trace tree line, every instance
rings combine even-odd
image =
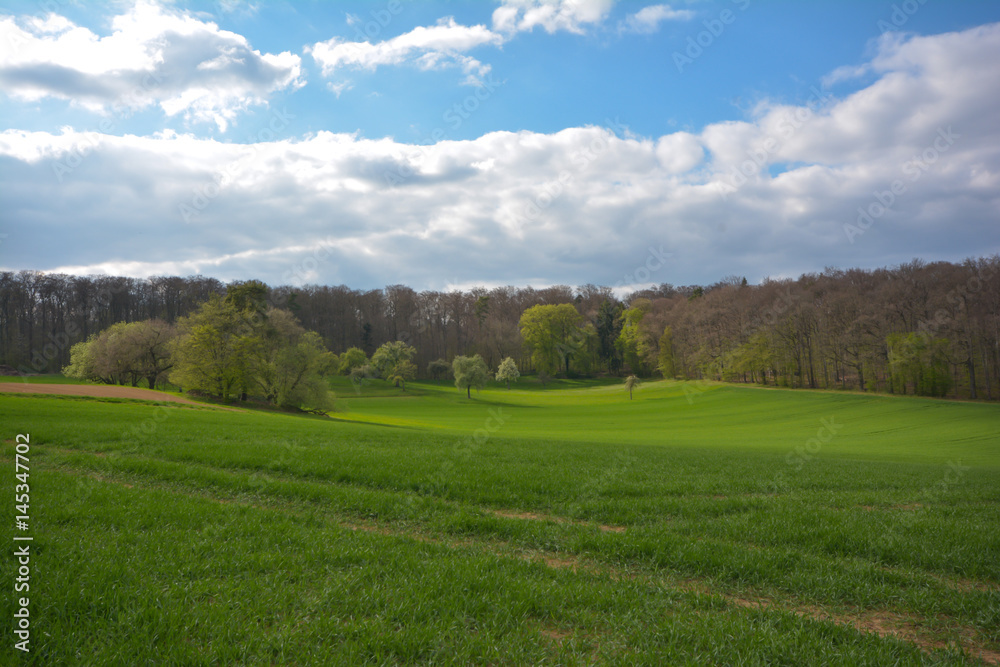
[[[344,286],[264,287],[261,304],[283,314],[282,326],[297,326],[316,335],[315,343],[337,355],[336,371],[393,379],[397,385],[415,377],[441,377],[449,373],[455,358],[479,355],[487,369],[497,369],[507,357],[519,369],[542,377],[612,375],[719,380],[798,387],[855,389],[895,393],[998,399],[1000,395],[1000,256],[955,262],[914,262],[880,270],[836,269],[753,285],[734,275],[711,285],[675,286],[668,284],[619,296],[611,288],[592,285],[417,292],[399,284],[376,290],[354,290]],[[176,327],[213,298],[222,300],[248,283],[225,284],[205,277],[114,278],[0,272],[0,362],[26,372],[57,372],[70,363],[70,347],[114,326],[157,321]],[[375,353],[388,342],[413,351],[404,359],[384,351],[375,370]],[[155,341],[156,332],[144,323],[143,335]]]

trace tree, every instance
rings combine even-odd
[[[91,345],[97,335],[93,335],[87,340],[75,344],[71,347],[70,364],[66,366],[62,370],[62,374],[67,377],[84,380],[97,379],[95,363]]]
[[[369,380],[377,377],[375,369],[368,363],[352,368],[349,374],[351,382],[359,387],[368,384]]]
[[[253,343],[253,330],[242,318],[234,305],[215,296],[189,317],[181,318],[178,323],[179,336],[174,341],[172,351],[176,360],[170,374],[171,381],[180,386],[209,393],[228,401],[235,388],[246,385],[246,378],[248,349]]]
[[[478,390],[484,387],[489,377],[489,371],[481,355],[477,354],[473,356],[456,356],[451,363],[457,389],[465,388],[467,392],[467,397],[471,399],[471,388],[474,387]]]
[[[413,366],[410,360],[416,353],[416,349],[402,341],[391,341],[385,343],[378,348],[372,356],[371,363],[380,377],[387,380],[401,375],[403,370],[400,364],[407,363]],[[413,373],[415,377],[415,366]],[[397,387],[400,382],[396,382]]]
[[[444,359],[438,359],[428,363],[427,369],[433,379],[437,379],[440,377],[445,377],[451,373],[452,368],[450,363]]]
[[[891,334],[887,340],[890,370],[892,374],[894,387],[899,387],[905,395],[907,385],[912,385],[914,395],[945,396],[952,383],[949,376],[947,352],[950,342],[946,339],[933,337],[912,332],[907,334]]]
[[[636,375],[632,374],[627,377],[625,381],[625,387],[629,392],[630,400],[632,400],[633,389],[637,388],[641,383],[640,379]]]
[[[166,372],[173,366],[168,343],[175,335],[175,328],[159,319],[129,323],[119,322],[92,336],[86,341],[72,345],[70,364],[63,369],[63,374],[69,377],[97,381],[109,384],[128,384],[135,386],[145,379],[151,389],[166,378]]]
[[[364,351],[357,347],[352,347],[340,355],[340,365],[339,372],[343,375],[350,375],[353,370],[368,363],[368,358]]]
[[[623,305],[610,299],[605,299],[600,305],[597,316],[598,357],[606,364],[608,372],[617,373],[621,365],[621,356],[615,344],[621,330],[621,316]]]
[[[642,374],[646,369],[646,358],[651,352],[651,346],[640,326],[644,318],[651,308],[651,302],[645,298],[637,298],[634,302],[632,307],[624,311],[622,315],[622,326],[615,344],[625,362],[633,374]]]
[[[510,389],[510,381],[517,381],[520,375],[519,371],[515,362],[512,357],[506,357],[501,363],[495,376],[497,381],[505,382],[508,390]]]
[[[324,412],[333,406],[326,377],[335,369],[336,357],[327,351],[320,336],[303,328],[289,311],[270,308],[265,311],[256,310],[263,302],[258,298],[241,299],[237,297],[224,300],[215,296],[189,317],[183,318],[177,323],[180,334],[173,342],[174,365],[169,378],[179,385],[211,394],[228,401],[238,388],[242,401],[254,394],[275,405]],[[251,289],[252,293],[259,294],[259,289]]]
[[[405,382],[416,377],[417,368],[415,364],[408,360],[403,360],[395,365],[391,371],[388,380],[394,383],[394,387],[402,387],[405,392]]]
[[[536,305],[524,311],[519,322],[522,337],[532,352],[532,359],[537,370],[553,373],[558,372],[562,364],[568,376],[570,362],[578,346],[573,343],[583,337],[580,331],[583,318],[572,304],[565,303],[556,305]]]
[[[333,406],[326,377],[336,370],[336,356],[326,350],[322,340],[317,333],[306,331],[289,311],[271,309],[266,312],[266,325],[247,348],[247,375],[251,384],[251,390],[262,395],[269,402],[284,407],[302,408],[324,412]]]
[[[664,378],[670,379],[674,377],[676,372],[675,367],[673,344],[673,335],[671,327],[668,324],[664,329],[663,333],[659,340],[658,365],[658,369]]]
[[[154,389],[157,383],[165,380],[168,372],[174,366],[170,350],[170,342],[176,335],[176,328],[162,320],[155,319],[129,324],[125,333],[126,341],[134,367],[134,373],[147,381],[149,389]]]
[[[237,312],[244,313],[258,313],[263,314],[267,309],[267,302],[269,290],[266,284],[258,280],[250,280],[248,281],[237,281],[229,284],[226,291],[225,302],[234,307]]]

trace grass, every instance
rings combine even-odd
[[[470,401],[449,383],[410,383],[405,392],[376,382],[357,391],[344,381],[334,419],[19,395],[0,396],[4,426],[3,460],[13,486],[13,436],[31,433],[33,649],[25,664],[971,664],[1000,657],[1000,408],[982,404],[664,382],[643,384],[631,402],[619,382],[485,389]],[[812,443],[823,418],[838,426],[832,436]],[[13,618],[12,596],[3,597],[0,613]],[[6,557],[1,569],[11,582],[15,562]]]

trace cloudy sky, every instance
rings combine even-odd
[[[791,277],[829,267],[877,267],[922,258],[956,260],[1000,251],[1000,2],[720,0],[664,4],[608,0],[557,0],[310,2],[47,2],[3,2],[0,22],[0,269],[138,276],[203,274],[226,280],[258,278],[273,284],[343,284],[360,289],[402,283],[420,290],[499,285],[711,283],[729,275]]]

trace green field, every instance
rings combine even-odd
[[[279,413],[23,395],[0,395],[8,511],[3,539],[14,545],[14,437],[30,433],[31,654],[16,652],[12,633],[0,650],[2,664],[184,665],[235,664],[747,664],[974,664],[1000,660],[1000,406],[899,397],[669,382],[643,383],[631,401],[620,382],[555,382],[543,388],[524,378],[514,389],[490,388],[468,398],[448,383],[410,383],[405,392],[378,381],[360,389],[337,379],[338,409],[329,419]],[[1,566],[10,591],[18,564],[7,556]],[[0,613],[13,620],[15,595],[7,594]]]

